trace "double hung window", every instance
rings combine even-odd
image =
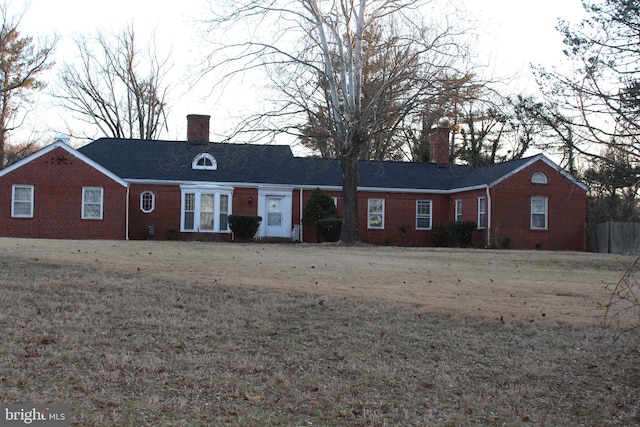
[[[374,198],[376,199],[368,199],[368,228],[375,229],[384,229],[384,199]]]
[[[82,219],[103,219],[103,188],[99,187],[83,187],[82,200]]]
[[[487,201],[486,197],[479,197],[478,200],[478,216],[477,227],[478,229],[482,229],[486,228],[487,220],[487,206],[486,201]]]
[[[31,218],[33,217],[34,193],[34,187],[29,185],[14,185],[12,189],[12,217]]]
[[[416,229],[421,230],[428,230],[432,228],[432,204],[430,200],[416,200]]]
[[[540,230],[545,230],[548,228],[548,224],[547,197],[531,197],[531,229]]]

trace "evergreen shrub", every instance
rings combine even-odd
[[[262,218],[261,216],[251,215],[234,215],[229,215],[228,219],[230,228],[238,239],[245,241],[253,238],[258,231]]]
[[[326,242],[335,242],[339,240],[340,236],[342,223],[342,219],[338,218],[325,218],[317,221],[316,224],[319,236]]]
[[[459,247],[467,247],[471,245],[473,234],[477,227],[477,223],[470,221],[457,221],[446,224],[446,230],[450,237],[451,241]]]

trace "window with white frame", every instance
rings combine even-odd
[[[228,217],[230,215],[231,199],[231,190],[223,189],[199,188],[183,188],[182,196],[181,231],[188,232],[229,232]]]
[[[211,154],[207,153],[201,153],[193,159],[192,164],[192,169],[211,170],[217,170],[217,162],[215,158]]]
[[[195,231],[195,193],[183,193],[183,200],[182,229],[184,230]]]
[[[200,194],[200,231],[213,231],[214,227],[214,214],[215,194],[203,193],[205,194]]]
[[[416,200],[416,229],[421,230],[428,230],[432,228],[432,202],[429,200]]]
[[[144,213],[148,213],[152,212],[155,208],[155,196],[153,192],[149,191],[143,191],[140,196],[140,208]]]
[[[537,172],[532,175],[531,182],[535,184],[547,184],[548,182],[547,178],[545,174],[541,172]]]
[[[462,199],[456,199],[455,202],[455,215],[454,220],[457,222],[462,221]]]
[[[486,228],[487,218],[487,208],[486,201],[487,201],[486,197],[479,197],[478,200],[478,216],[477,227],[478,229],[482,229]]]
[[[373,198],[368,200],[368,228],[377,229],[384,229],[384,199]]]
[[[30,185],[14,185],[12,189],[12,217],[27,218],[33,218],[34,192],[34,187]]]
[[[82,219],[103,219],[103,188],[99,187],[83,187],[82,191]]]
[[[229,195],[225,194],[221,194],[220,197],[219,221],[219,227],[220,231],[225,231],[229,230],[228,222],[229,210]]]
[[[548,211],[547,209],[548,203],[547,197],[531,197],[531,229],[542,230],[546,230],[548,227]]]

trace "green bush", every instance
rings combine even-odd
[[[251,215],[230,215],[228,218],[230,228],[236,237],[241,240],[245,241],[253,238],[258,231],[262,218],[261,216]]]
[[[335,242],[339,240],[340,236],[342,223],[342,219],[338,218],[325,218],[317,221],[316,224],[319,236],[326,242]]]
[[[311,195],[303,210],[303,213],[301,221],[303,225],[311,226],[316,224],[318,220],[329,218],[338,218],[338,212],[332,197],[318,188],[316,188]]]
[[[501,246],[503,249],[507,249],[511,248],[512,244],[512,240],[511,238],[507,236],[508,237],[504,237],[501,242]]]
[[[342,221],[338,216],[338,211],[335,205],[333,198],[318,188],[316,188],[312,193],[303,210],[301,221],[304,226],[316,226],[316,238],[318,242],[323,241],[335,241],[339,240]]]
[[[447,232],[445,227],[443,225],[439,225],[432,228],[430,235],[430,243],[432,247],[442,247],[445,245]]]
[[[459,247],[467,247],[471,245],[473,234],[477,227],[477,223],[470,221],[457,221],[446,224],[446,229],[452,242],[456,244]]]

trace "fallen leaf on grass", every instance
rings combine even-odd
[[[226,393],[222,396],[226,399],[241,399],[249,401],[259,401],[263,398],[262,397],[258,395],[253,395],[255,396],[248,395],[244,392],[236,392],[232,393]]]
[[[29,348],[25,348],[22,354],[23,357],[26,358],[34,358],[41,357],[41,352],[40,354],[37,350]]]

